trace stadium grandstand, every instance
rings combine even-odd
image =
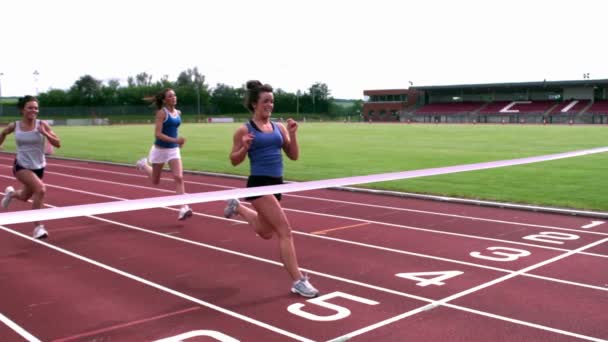
[[[386,121],[448,123],[485,123],[590,124],[608,124],[608,80],[587,80],[478,84],[409,87],[409,89],[364,90],[365,100],[361,115],[364,121]]]
[[[365,121],[399,121],[401,117],[417,105],[418,92],[412,89],[387,89],[385,90],[364,90],[365,100],[361,114]]]

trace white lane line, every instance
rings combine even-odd
[[[376,205],[357,202],[346,201],[286,193],[284,196],[307,199],[318,201],[322,201],[375,208],[432,215],[463,219],[468,220],[487,222],[546,229],[569,231],[595,235],[608,236],[608,233],[597,232],[593,231],[562,227],[534,224],[521,222],[491,219],[479,217],[451,214],[440,212],[429,211],[387,206]],[[80,169],[95,172],[113,174],[141,178],[147,178],[147,176],[136,174],[90,168],[60,164],[53,164],[54,167],[64,167],[74,169]],[[100,182],[107,182],[111,184],[122,184],[124,183],[113,182],[92,178],[69,175],[53,172],[46,172],[60,176],[71,177],[86,180],[92,180]],[[185,183],[194,184],[224,189],[237,189],[236,187],[192,181],[185,181]],[[129,186],[145,189],[153,189],[149,187],[126,184]],[[168,193],[173,193],[175,191],[156,188],[156,190]],[[173,179],[166,177],[162,177],[161,180],[171,181]]]
[[[1,313],[0,314],[0,321],[2,322],[18,334],[25,339],[30,342],[40,342],[40,340],[27,331],[17,324]]]
[[[445,304],[451,301],[505,281],[525,273],[568,257],[578,252],[594,247],[603,243],[608,242],[608,238],[599,240],[577,249],[554,257],[536,264],[527,267],[520,270],[485,283],[468,289],[423,306],[369,326],[349,333],[336,338],[337,340],[344,339],[348,339],[365,333],[408,317]],[[550,331],[562,334],[592,341],[604,341],[598,338],[579,334],[559,329],[550,328]]]
[[[463,308],[446,302],[443,306],[468,312],[474,314],[481,315],[490,318],[507,321],[507,322],[517,324],[548,331],[557,333],[576,337],[583,338],[584,335],[574,334],[570,332],[559,329],[553,328],[530,322],[520,320],[490,313],[469,308]],[[604,339],[596,338],[592,337],[588,337],[588,340],[598,342],[607,342],[608,340]]]
[[[318,201],[322,201],[375,208],[386,209],[432,215],[464,219],[468,220],[507,224],[508,225],[528,226],[529,227],[570,231],[608,236],[608,233],[604,233],[565,227],[561,227],[544,225],[521,222],[501,220],[491,219],[480,217],[452,214],[441,212],[421,210],[405,208],[376,205],[358,202],[345,201],[341,200],[293,194],[289,193],[283,195],[289,197],[308,199]],[[59,163],[52,166],[57,167],[64,167],[74,169],[88,170],[88,171],[121,175],[125,176],[141,178],[148,178],[144,175],[105,170],[69,165]],[[238,187],[220,185],[212,183],[208,183],[193,181],[185,181],[185,183],[194,184],[224,189],[234,189]],[[164,177],[160,179],[172,182],[172,178]],[[376,194],[378,197],[382,194]]]
[[[322,236],[293,230],[293,233],[314,238],[334,241],[346,244],[354,245],[378,250],[430,259],[463,265],[506,273],[515,272],[512,270],[506,269],[452,259],[401,250],[380,246],[326,236]],[[603,291],[608,291],[608,288],[602,287],[555,278],[531,274],[524,274],[524,276],[539,279]],[[124,198],[96,193],[54,185],[47,184],[47,187],[53,187],[68,191],[106,198],[116,200],[125,200]],[[234,219],[227,219],[222,216],[211,215],[198,212],[193,212],[194,216],[198,216],[244,224],[247,222]],[[298,211],[305,213],[323,216],[337,217],[338,216],[310,212]],[[603,257],[607,256],[596,254],[583,252],[582,254]],[[179,209],[168,207],[161,208],[177,212]],[[108,220],[108,222],[121,225],[122,223]],[[86,216],[88,217],[103,220],[95,216]],[[51,205],[45,204],[45,206],[52,207],[56,207]],[[556,249],[552,247],[546,247],[550,249]],[[570,250],[564,249],[560,251],[568,251]],[[543,247],[541,246],[532,245],[536,247]],[[1,175],[0,177],[8,177]],[[344,218],[349,219],[346,217],[339,217]]]
[[[422,231],[435,234],[455,236],[472,239],[504,243],[558,251],[569,251],[569,249],[527,243],[515,241],[491,238],[473,235],[450,232],[446,231],[423,228],[405,225],[384,222],[365,219],[361,219],[348,216],[342,216],[315,212],[305,211],[297,209],[283,208],[287,211],[318,216],[343,219],[359,222],[376,224],[404,229]],[[79,179],[89,181],[135,188],[170,193],[174,193],[173,190],[160,189],[149,187],[97,179],[93,178],[68,175],[51,172],[46,173],[55,174],[65,177]],[[129,199],[113,196],[105,195],[93,192],[89,192],[51,184],[47,184],[47,187],[53,187],[75,192],[87,194],[94,196],[117,200],[126,201]],[[582,253],[588,255],[598,257],[608,258],[608,255],[588,253]],[[592,232],[587,233],[594,233],[608,236],[608,234]],[[1,174],[0,177],[7,178],[12,178]],[[161,207],[165,209],[170,207]]]
[[[595,235],[599,235],[608,236],[608,233],[597,232],[593,231],[579,229],[544,225],[511,221],[492,219],[484,218],[480,217],[451,214],[440,212],[429,211],[405,208],[378,205],[356,202],[345,201],[332,199],[320,198],[315,197],[289,194],[285,196],[304,198],[313,200],[344,204],[356,206],[360,206],[398,211],[417,213],[424,214],[469,220],[510,225],[523,226],[536,228],[571,231],[581,233],[587,233]]]
[[[165,236],[164,234],[152,231],[122,223],[93,216],[88,218],[90,218],[106,222],[127,228],[132,229],[151,234],[172,239],[190,244],[199,246],[259,261],[283,267],[281,263],[249,255],[242,253],[188,240],[171,236]],[[330,279],[366,288],[407,298],[423,301],[432,304],[435,300],[377,286],[336,276],[315,271],[309,269],[301,268],[305,272]],[[463,311],[508,322],[532,327],[538,329],[562,333],[562,334],[574,336],[573,333],[541,325],[515,319],[457,305],[446,303],[444,306]],[[25,235],[21,235],[34,241],[40,240],[34,240]],[[428,308],[427,304],[422,308]]]
[[[591,223],[580,227],[583,229],[588,229],[601,225],[605,223],[605,221],[592,221]]]
[[[545,229],[559,230],[575,232],[593,235],[608,236],[607,233],[571,228],[535,224],[512,221],[500,220],[471,216],[451,214],[440,212],[429,211],[387,206],[376,205],[357,202],[346,201],[317,197],[298,195],[287,193],[284,196],[343,204],[361,206],[398,211],[409,212],[462,219],[467,220],[495,223]],[[116,184],[150,190],[155,190],[167,193],[174,193],[174,190],[169,190],[136,185],[117,182],[107,181],[95,178],[83,177],[70,175],[54,172],[48,172],[46,173],[67,177],[72,177],[77,179],[88,180],[111,184]],[[83,167],[73,167],[60,164],[53,165],[58,166],[99,172],[113,174],[142,178],[147,178],[147,176],[106,170],[100,170]],[[185,183],[201,185],[225,189],[237,189],[239,188],[229,186],[191,181],[185,181]],[[340,216],[332,216],[357,220],[362,219]],[[160,179],[172,182],[171,178],[164,177]],[[482,238],[477,236],[465,235],[469,237]],[[599,256],[591,253],[581,253],[584,254]],[[296,209],[289,209],[285,208],[283,209],[297,211]],[[535,245],[542,248],[544,246]],[[517,243],[513,241],[508,242]]]
[[[318,239],[323,239],[350,245],[358,246],[382,251],[412,256],[456,264],[462,265],[505,273],[510,273],[515,272],[512,270],[458,260],[440,257],[381,246],[326,236],[322,236],[298,231],[293,231],[294,234],[305,236]],[[608,288],[543,276],[531,274],[524,274],[522,276],[581,287],[608,292]],[[164,235],[161,233],[130,225],[124,223],[95,216],[86,216],[90,218],[151,234],[168,237],[172,237],[171,234]],[[241,256],[248,256],[248,255],[201,243],[181,238],[177,238],[178,242],[179,241],[234,254]],[[194,216],[199,216],[242,224],[248,224],[244,221],[235,219],[227,219],[222,216],[209,215],[198,212],[193,212]],[[92,195],[96,194],[86,191],[54,186],[60,188],[80,193],[84,193]],[[121,200],[121,198],[102,194],[97,194],[98,196],[111,198]],[[178,212],[178,209],[167,207],[162,208]],[[44,206],[55,207],[46,203]],[[255,259],[253,260],[264,261],[266,259]],[[326,276],[326,274],[319,273],[317,274]],[[309,270],[313,274],[314,272]]]
[[[231,250],[202,243],[149,230],[119,222],[94,216],[87,217],[113,224],[130,229],[162,237],[171,239],[185,243],[235,255],[258,261],[267,263],[282,267],[282,263]],[[305,268],[301,268],[301,270],[311,274],[346,283],[370,289],[403,297],[423,301],[432,304],[435,300],[394,290],[357,281],[320,272]],[[448,306],[454,309],[470,312],[484,316],[499,319],[505,321],[534,327],[539,329],[551,331],[555,330],[554,328],[526,322],[513,319],[509,317],[502,316],[452,304],[447,303],[443,306]],[[334,240],[333,238],[323,237],[318,237]],[[414,253],[403,252],[407,254],[412,254]],[[450,261],[448,258],[444,260]],[[512,272],[506,270],[504,272]],[[428,304],[423,307],[428,307]]]
[[[303,337],[249,317],[199,299],[156,283],[97,261],[42,241],[0,225],[0,229],[12,234],[28,240],[85,262],[114,273],[170,294],[206,307],[247,322],[272,331],[299,341],[313,342],[313,341]]]
[[[305,214],[334,218],[349,220],[360,222],[380,225],[403,229],[421,231],[435,234],[455,236],[472,239],[496,242],[510,244],[520,245],[537,248],[566,252],[571,250],[569,249],[561,248],[521,242],[484,237],[473,235],[449,232],[447,231],[436,230],[411,226],[391,223],[366,219],[352,218],[354,217],[336,215],[305,211],[297,209],[284,209],[294,212]],[[582,252],[581,254],[590,255],[598,257],[608,258],[608,255]]]
[[[590,149],[530,157],[433,168],[377,174],[298,182],[267,186],[194,193],[131,200],[127,201],[76,205],[57,208],[30,210],[25,214],[12,212],[0,213],[0,223],[4,224],[39,221],[60,218],[94,215],[152,208],[226,200],[234,198],[267,195],[275,193],[288,193],[322,189],[336,187],[407,179],[498,168],[570,158],[608,152],[608,146]]]
[[[441,212],[395,207],[376,205],[358,202],[345,201],[341,200],[293,194],[288,193],[283,196],[290,197],[308,199],[318,201],[322,201],[375,208],[386,209],[432,215],[464,219],[467,220],[481,221],[495,223],[499,223],[511,225],[519,225],[537,228],[563,230],[584,233],[588,233],[608,236],[608,233],[602,233],[572,228],[552,226],[512,221],[491,219],[480,217],[452,214]],[[106,170],[68,165],[61,163],[53,164],[54,167],[64,167],[74,169],[78,169],[96,172],[114,174],[132,177],[143,178],[148,178],[145,175]],[[219,185],[218,184],[184,180],[186,184],[194,184],[224,189],[234,189],[238,187]],[[164,177],[160,179],[172,182],[172,178]],[[382,196],[382,194],[374,194],[377,196]],[[583,228],[590,228],[588,227],[580,227]]]
[[[377,250],[406,255],[456,264],[462,265],[505,273],[512,273],[516,271],[495,267],[478,264],[452,259],[417,253],[380,246],[374,245],[331,237],[314,235],[308,233],[296,232],[296,234],[302,235],[344,243]],[[522,276],[570,285],[596,290],[608,292],[608,288],[581,283],[574,282],[555,278],[525,273]]]

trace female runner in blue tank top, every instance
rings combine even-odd
[[[153,185],[158,185],[164,165],[168,162],[175,184],[177,194],[185,194],[185,187],[183,177],[183,170],[180,150],[187,139],[178,135],[178,129],[181,123],[181,112],[176,109],[177,97],[173,89],[166,88],[154,97],[154,102],[157,108],[155,123],[155,140],[153,145],[150,150],[148,158],[142,158],[136,163],[137,168],[145,173],[152,181]],[[192,210],[187,204],[180,208],[178,215],[178,220],[184,220],[192,216]]]
[[[292,160],[297,160],[299,156],[299,149],[296,133],[298,126],[297,122],[290,118],[287,122],[287,129],[282,123],[275,123],[270,120],[274,104],[273,90],[271,86],[257,81],[248,81],[245,105],[253,114],[252,119],[246,124],[238,128],[233,137],[233,146],[230,155],[231,163],[235,166],[244,161],[247,156],[250,161],[250,175],[247,182],[247,187],[283,184],[283,172],[282,151]],[[307,297],[315,297],[320,292],[310,284],[307,276],[303,276],[299,269],[290,224],[280,204],[281,194],[246,198],[255,210],[240,204],[236,199],[229,200],[224,213],[227,218],[239,214],[252,226],[257,235],[264,239],[271,239],[275,234],[278,238],[280,254],[283,264],[293,281],[291,292]]]
[[[46,166],[45,145],[47,141],[54,147],[60,148],[60,139],[52,130],[49,124],[44,121],[38,119],[39,107],[38,100],[34,97],[29,95],[19,99],[17,104],[22,116],[21,120],[9,124],[0,134],[0,146],[4,142],[7,135],[14,132],[17,152],[13,168],[13,174],[23,185],[22,189],[16,190],[11,186],[6,186],[4,197],[1,202],[2,207],[7,208],[13,198],[25,201],[32,199],[32,209],[39,209],[43,207],[46,187],[42,180]],[[33,237],[39,239],[47,238],[48,234],[43,224],[39,222],[34,222],[35,227],[33,233]]]

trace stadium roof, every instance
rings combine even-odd
[[[482,89],[484,90],[493,89],[518,88],[553,88],[576,87],[585,87],[608,86],[608,79],[596,80],[588,80],[552,81],[526,82],[504,83],[470,84],[452,85],[430,86],[414,86],[409,88],[422,91],[439,90]]]
[[[370,90],[364,90],[364,95],[369,95],[367,96],[376,95],[397,95],[406,94],[410,93],[412,88],[408,89],[390,89]]]

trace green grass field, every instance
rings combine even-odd
[[[339,123],[310,123],[301,123],[299,130],[301,156],[299,162],[286,161],[285,178],[291,180],[311,180],[429,168],[535,156],[597,147],[608,146],[608,126],[464,125],[347,124]],[[519,166],[382,183],[368,184],[362,186],[400,191],[460,197],[592,210],[608,211],[608,153]],[[142,125],[76,127],[54,127],[62,139],[63,147],[56,152],[58,156],[126,163],[134,163],[138,158],[146,155],[153,140],[153,124]],[[232,142],[232,134],[239,124],[183,124],[179,132],[188,139],[182,152],[185,169],[247,175],[248,162],[234,168],[230,163],[228,157]],[[14,151],[14,139],[8,137],[3,149]]]
[[[11,105],[13,106],[17,104],[18,100],[18,98],[14,97],[10,97],[12,98],[0,98],[0,103],[4,105]]]

